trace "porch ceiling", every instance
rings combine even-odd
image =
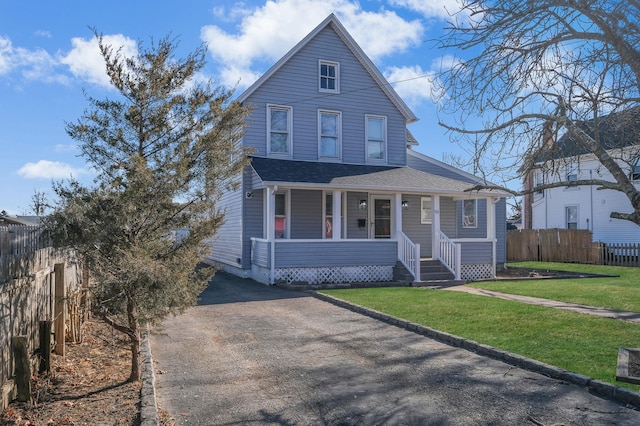
[[[308,186],[319,186],[338,189],[375,190],[381,191],[453,194],[460,194],[471,195],[466,190],[472,186],[467,182],[460,181],[424,172],[408,167],[362,165],[322,162],[313,162],[252,157],[251,165],[258,176],[265,185]],[[495,196],[496,192],[482,191],[477,194],[474,190],[474,195],[484,195]]]

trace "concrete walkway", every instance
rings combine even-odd
[[[455,286],[441,287],[441,289],[457,291],[509,300],[517,301],[522,303],[533,304],[548,307],[608,318],[622,320],[634,323],[640,324],[640,313],[602,308],[590,306],[557,301],[547,299],[518,295],[504,293],[462,285]]]

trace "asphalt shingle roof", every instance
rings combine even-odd
[[[423,172],[409,167],[378,166],[368,165],[354,165],[350,164],[273,159],[258,157],[252,157],[251,165],[261,180],[268,183],[311,184],[326,185],[331,187],[370,190],[398,190],[410,192],[462,193],[471,187],[470,183]]]

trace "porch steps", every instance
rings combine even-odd
[[[420,266],[420,277],[421,285],[426,285],[438,283],[444,284],[446,283],[455,282],[455,277],[440,261],[431,259],[421,259]],[[398,262],[394,268],[394,280],[399,281],[406,281],[413,282],[414,280],[410,272],[399,262]]]

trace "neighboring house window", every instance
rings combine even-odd
[[[319,90],[322,92],[330,92],[339,93],[339,64],[335,62],[321,61],[319,63]]]
[[[274,154],[291,156],[292,126],[292,108],[286,106],[268,105],[267,110],[267,133],[269,138],[268,143],[268,154]]]
[[[287,209],[287,202],[286,193],[275,193],[275,222],[274,226],[275,238],[287,238],[288,233],[287,224],[287,217],[286,213]]]
[[[633,165],[630,177],[632,181],[640,181],[640,158],[639,161],[638,159],[634,165]]]
[[[534,175],[534,188],[537,188],[543,185],[544,185],[544,173],[541,171],[536,171]],[[538,190],[537,189],[536,194],[540,194],[542,195],[544,194],[544,190]]]
[[[326,193],[325,196],[324,219],[324,238],[329,239],[333,237],[333,193]]]
[[[569,229],[578,229],[578,206],[568,206],[565,208],[566,214],[566,228]]]
[[[325,111],[319,111],[318,125],[319,129],[319,156],[322,158],[326,158],[339,159],[341,150],[341,112]]]
[[[431,195],[427,197],[421,197],[421,224],[432,224],[432,200]]]
[[[568,163],[566,167],[566,181],[569,182],[569,185],[575,184],[575,183],[578,179],[578,167],[576,163]]]
[[[368,160],[385,160],[386,144],[386,117],[380,116],[371,116],[367,115],[366,118],[367,125],[366,130],[366,155]]]
[[[475,198],[470,200],[463,200],[463,228],[477,228],[477,203]]]

